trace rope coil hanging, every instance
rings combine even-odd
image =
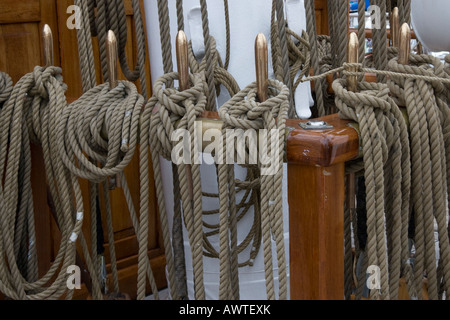
[[[153,292],[157,298],[157,289],[147,255],[148,219],[149,191],[148,171],[140,167],[140,214],[139,219],[123,171],[134,157],[139,139],[138,128],[144,99],[137,91],[136,87],[128,81],[119,81],[118,86],[112,89],[106,84],[95,87],[87,92],[79,99],[65,108],[59,119],[58,134],[64,138],[59,140],[59,150],[65,165],[75,176],[97,183],[103,182],[103,189],[106,193],[109,188],[108,178],[119,175],[133,225],[137,235],[139,244],[138,281],[138,299],[145,299],[145,280],[148,276]],[[145,148],[141,146],[140,151],[143,155],[146,151]],[[115,290],[118,291],[118,284],[115,284]],[[114,250],[112,242],[110,249]],[[106,214],[110,215],[108,209]]]
[[[77,0],[78,5],[82,8],[81,14],[83,25],[85,30],[78,31],[80,62],[84,62],[89,61],[90,72],[86,66],[81,65],[82,73],[84,81],[84,87],[91,88],[95,78],[92,70],[96,68],[93,63],[90,39],[89,35],[85,32],[88,30],[87,23],[89,23],[92,37],[98,37],[100,53],[102,75],[105,82],[108,82],[109,76],[107,69],[106,39],[108,31],[111,30],[116,34],[118,41],[118,45],[119,59],[122,72],[129,81],[135,81],[140,79],[141,91],[145,99],[147,96],[147,89],[145,71],[146,48],[145,31],[139,0],[132,0],[137,47],[137,62],[135,67],[132,71],[128,65],[125,48],[128,40],[128,35],[126,14],[123,0]]]
[[[175,274],[172,249],[163,192],[160,162],[159,156],[172,161],[172,151],[175,146],[172,141],[172,134],[178,129],[189,130],[191,151],[190,157],[191,165],[183,163],[177,166],[177,170],[180,186],[180,198],[174,200],[177,202],[181,201],[183,210],[183,219],[187,229],[192,252],[194,270],[195,298],[202,301],[205,297],[203,281],[203,239],[201,201],[202,196],[199,169],[196,150],[196,137],[194,133],[195,119],[205,110],[206,100],[204,93],[204,84],[199,75],[191,75],[192,88],[179,92],[168,85],[179,78],[177,73],[171,73],[165,75],[156,81],[154,88],[154,95],[149,101],[142,117],[144,125],[149,124],[151,129],[145,139],[140,142],[150,145],[152,152],[152,157],[158,201],[169,275],[170,290],[174,299],[178,299],[175,286]],[[187,166],[191,166],[192,179],[194,188],[193,193],[194,199],[190,199],[190,193],[187,181]]]
[[[2,135],[0,142],[1,157],[0,168],[5,173],[0,184],[1,209],[1,251],[4,258],[0,259],[0,265],[2,269],[0,285],[2,292],[14,299],[56,299],[65,294],[67,299],[71,298],[73,292],[67,292],[67,267],[75,263],[75,242],[79,239],[84,250],[86,246],[81,230],[83,219],[83,205],[80,187],[76,178],[69,173],[58,156],[56,130],[56,115],[66,104],[64,94],[67,86],[62,82],[61,68],[51,67],[47,68],[35,67],[34,72],[23,76],[14,87],[10,98],[1,110],[0,119],[6,134]],[[38,279],[37,272],[36,240],[34,226],[34,214],[31,187],[31,164],[30,143],[33,141],[40,144],[43,148],[47,180],[55,206],[55,219],[61,230],[61,242],[54,262],[45,275]],[[92,274],[93,266],[89,256],[84,255],[89,270]],[[98,286],[94,295],[100,292]],[[91,276],[95,279],[95,273]]]
[[[10,95],[13,90],[13,83],[9,75],[5,73],[1,72],[0,73],[0,110],[5,102],[7,101]]]
[[[286,299],[287,293],[287,283],[283,225],[283,214],[281,193],[284,147],[285,122],[289,107],[289,89],[280,82],[275,80],[269,80],[269,99],[261,103],[257,102],[257,84],[250,85],[236,95],[219,110],[219,115],[224,122],[223,135],[227,129],[234,128],[245,130],[250,129],[267,129],[269,133],[265,141],[269,154],[272,148],[277,148],[278,152],[272,163],[278,163],[278,170],[272,175],[260,175],[260,188],[261,196],[260,201],[261,225],[264,254],[264,260],[266,280],[266,286],[268,299],[275,299],[271,238],[275,239],[279,274],[279,299]],[[229,172],[233,172],[234,165],[229,169],[230,164],[219,164],[219,174],[221,226],[232,228],[231,235],[235,235],[233,209],[229,210],[228,195],[233,204],[234,176],[229,176]],[[226,229],[221,231],[221,252],[236,252],[236,248],[227,248],[229,240]],[[221,297],[226,297],[226,283],[221,283]],[[278,131],[278,141],[274,140],[272,129]],[[235,244],[236,239],[231,238],[231,244]],[[224,155],[226,152],[226,143],[224,142]],[[264,166],[259,162],[259,170]],[[246,144],[246,150],[251,149]]]
[[[426,274],[428,281],[428,288],[430,299],[436,299],[441,298],[444,291],[448,299],[450,268],[450,258],[448,230],[448,205],[446,199],[448,195],[449,185],[449,128],[448,90],[439,80],[433,81],[427,81],[419,79],[404,79],[400,77],[392,77],[388,83],[391,91],[400,105],[405,105],[408,115],[411,134],[412,172],[412,197],[414,212],[414,225],[415,229],[414,240],[415,251],[414,272],[416,291],[421,299],[421,286],[423,275]],[[444,65],[436,58],[426,55],[411,55],[409,59],[409,65],[401,65],[395,58],[389,62],[389,69],[395,72],[426,76],[437,76],[448,80],[448,75],[444,70]],[[439,263],[436,267],[435,241],[434,237],[435,223],[437,224],[437,232],[439,236]]]
[[[408,256],[409,251],[407,239],[400,237],[407,229],[409,218],[409,143],[405,121],[399,108],[389,97],[389,90],[387,86],[380,84],[361,82],[358,88],[358,92],[353,93],[346,90],[344,80],[336,80],[333,84],[333,88],[336,94],[336,105],[340,112],[341,117],[353,120],[359,124],[361,133],[365,171],[367,211],[367,231],[368,237],[366,249],[368,261],[368,265],[380,266],[381,272],[381,292],[372,292],[372,298],[394,299],[398,294],[398,282],[405,263],[404,259]],[[391,195],[392,203],[385,201],[385,195]],[[387,253],[385,247],[388,242]],[[391,184],[385,183],[391,180]]]

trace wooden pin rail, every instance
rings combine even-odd
[[[356,130],[349,126],[349,122],[342,120],[336,114],[319,119],[333,125],[334,129],[309,131],[297,128],[292,131],[287,138],[288,184],[289,219],[290,251],[290,270],[291,300],[344,300],[344,235],[345,163],[358,157],[359,151],[359,138]],[[288,120],[288,125],[293,127],[298,126],[299,121]]]

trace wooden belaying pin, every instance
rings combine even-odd
[[[398,59],[399,64],[406,65],[410,64],[409,63],[409,59],[411,48],[411,30],[408,24],[404,23],[401,28],[400,31],[399,58]]]
[[[180,30],[177,35],[176,40],[176,51],[177,65],[179,76],[179,87],[180,91],[183,91],[189,89],[189,75],[188,52],[188,44],[186,36],[184,31]]]
[[[106,43],[107,67],[108,67],[109,85],[110,91],[118,86],[118,58],[117,39],[113,31],[109,30],[107,34]],[[121,189],[121,181],[120,174],[116,174],[116,175],[110,183],[110,187],[113,191],[116,187]]]
[[[256,38],[255,43],[255,53],[256,73],[256,77],[258,98],[260,102],[265,102],[268,98],[268,47],[266,38],[263,33],[259,33]]]
[[[180,30],[177,35],[176,40],[176,55],[177,65],[179,80],[179,90],[182,91],[189,89],[189,76],[188,53],[188,44],[186,36],[184,31]],[[186,163],[186,171],[187,179],[189,194],[189,199],[192,201],[194,197],[193,189],[192,170],[192,166]]]
[[[113,31],[109,30],[107,35],[106,44],[106,48],[107,62],[109,77],[109,83],[110,89],[116,88],[118,84],[118,59],[117,40],[115,35]]]
[[[44,65],[46,68],[54,65],[54,59],[53,42],[53,38],[52,31],[49,25],[45,24],[42,31],[43,42],[44,54]]]
[[[398,7],[394,7],[392,14],[391,29],[391,34],[392,46],[398,48],[400,44],[399,34],[400,30],[400,26],[399,11]]]
[[[350,34],[348,46],[348,63],[358,63],[359,58],[358,53],[358,51],[359,43],[357,34],[353,32]],[[357,76],[352,75],[347,77],[348,89],[349,91],[356,92],[358,88],[358,80]],[[357,67],[349,67],[349,71],[353,72],[357,72]]]

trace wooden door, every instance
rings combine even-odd
[[[82,94],[76,31],[67,28],[66,22],[72,13],[67,13],[67,8],[73,4],[73,0],[29,0],[25,1],[9,0],[0,0],[0,70],[9,74],[15,83],[24,75],[32,71],[35,65],[43,65],[43,51],[40,33],[45,23],[52,28],[54,39],[54,53],[55,65],[62,67],[64,80],[68,86],[67,97],[68,101],[76,100]],[[38,146],[32,146],[32,178],[36,225],[37,247],[39,258],[39,272],[42,276],[50,266],[58,249],[60,234],[47,204],[47,191],[45,180],[42,151]],[[120,290],[134,298],[136,293],[138,244],[122,190],[118,189],[110,192],[115,243],[119,274]],[[166,287],[165,272],[165,259],[156,206],[156,200],[152,172],[149,178],[151,207],[148,214],[150,219],[149,244],[149,256],[158,287],[162,288]],[[136,40],[134,36],[134,26],[131,0],[124,0],[126,10],[129,39],[126,48],[129,66],[134,66],[136,61]],[[125,171],[135,207],[139,208],[139,170],[137,153],[135,158]],[[83,230],[88,243],[90,243],[90,214],[88,206],[89,190],[87,182],[82,182],[86,218]],[[98,84],[102,83],[100,68],[97,39],[93,39],[97,70]],[[146,62],[147,82],[147,92],[151,93],[150,66],[147,58]],[[74,299],[89,298],[85,287],[79,291],[75,292]],[[105,243],[107,264],[109,262],[108,243]],[[141,11],[144,16],[143,0],[141,0]],[[120,72],[120,80],[125,78]],[[140,88],[139,80],[135,84]],[[108,239],[106,233],[103,238]]]

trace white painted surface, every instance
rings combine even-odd
[[[449,34],[450,26],[450,1],[446,0],[413,0],[411,6],[411,10],[412,26],[419,40],[428,50],[433,52],[446,51],[450,51],[450,32]]]

